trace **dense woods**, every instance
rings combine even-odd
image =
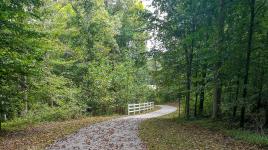
[[[185,116],[188,120],[195,118],[209,118],[231,122],[233,126],[255,130],[263,134],[268,125],[268,10],[268,0],[153,0],[152,5],[154,12],[148,11],[140,0],[38,0],[0,0],[0,125],[12,122],[21,123],[60,120],[75,118],[90,110],[92,115],[100,115],[117,113],[123,114],[128,103],[151,101],[162,103],[173,101],[179,102],[184,106]],[[150,38],[153,44],[150,50],[147,43]]]
[[[267,9],[268,5],[266,0],[250,0],[246,1],[234,0],[180,0],[176,1],[154,0],[152,5],[157,9],[150,19],[153,29],[158,31],[157,40],[165,46],[154,50],[155,60],[159,62],[162,66],[162,70],[157,72],[157,83],[160,93],[159,98],[163,100],[174,100],[179,98],[185,106],[186,119],[197,117],[210,117],[217,120],[221,119],[228,120],[238,126],[257,129],[258,131],[263,132],[263,128],[268,125],[268,103],[267,94],[268,78],[267,74],[268,68],[268,52],[267,45],[268,37],[267,22],[268,14]]]
[[[149,38],[147,30],[147,22],[146,17],[148,13],[140,1],[136,0],[113,1],[95,0],[83,0],[79,1],[59,0],[41,1],[43,0],[28,0],[18,1],[0,0],[0,76],[1,122],[9,120],[26,121],[43,121],[73,118],[77,116],[90,107],[93,114],[123,113],[125,110],[125,105],[130,102],[138,102],[147,101],[153,93],[151,89],[148,85],[150,82],[146,56],[146,42]]]

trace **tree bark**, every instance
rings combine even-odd
[[[196,118],[197,114],[197,102],[198,98],[198,94],[197,91],[195,95],[195,100],[194,111],[194,115]]]
[[[206,67],[207,69],[206,65],[203,65],[202,70],[202,78],[201,82],[200,95],[199,100],[200,98],[199,107],[199,115],[202,116],[203,114],[204,103],[205,97],[205,86],[206,82],[205,84],[206,72]]]
[[[187,77],[186,90],[187,88],[186,97],[186,118],[189,119],[190,117],[190,102],[191,86],[191,82],[192,70],[191,72],[192,66],[192,50],[194,48],[191,48],[191,50],[187,51],[189,50],[185,49],[185,52],[187,64],[187,72],[186,77],[187,75],[186,79]]]
[[[194,111],[194,117],[197,117],[197,107],[198,103],[197,105],[198,101],[198,97],[199,93],[198,88],[198,81],[199,80],[195,81],[195,88],[196,88],[195,92],[195,96]],[[198,68],[196,68],[195,75],[196,80],[198,77]],[[197,59],[198,61],[198,58]]]
[[[207,67],[207,60],[205,60],[203,66],[202,64],[202,68],[201,75],[202,77],[200,85],[201,85],[200,92],[199,109],[199,115],[202,116],[203,116],[204,105],[205,97],[205,89],[206,83]],[[206,38],[205,42],[206,44],[206,48],[209,48],[209,41],[210,35],[209,28],[211,28],[212,21],[212,17],[210,13],[209,13],[207,17],[207,25]],[[206,1],[205,0],[205,5],[208,6],[208,2]]]
[[[220,69],[222,65],[222,53],[224,49],[223,45],[224,39],[224,17],[225,1],[223,0],[219,0],[219,7],[220,5],[219,14],[219,21],[218,34],[218,38],[217,49],[218,59],[216,63],[215,76],[214,74],[215,82],[215,87],[213,103],[213,111],[212,118],[214,119],[218,119],[220,116],[220,111],[221,99],[222,89],[221,76]]]
[[[238,100],[239,90],[239,79],[238,77],[236,84],[236,89],[235,102],[234,101],[235,104],[233,108],[233,115],[232,115],[234,119],[236,117],[237,107]]]
[[[213,108],[213,113],[212,118],[214,119],[218,119],[220,116],[220,110],[221,100],[221,96],[222,90],[221,81],[216,81],[215,91],[214,95]]]
[[[193,55],[194,43],[194,39],[192,39],[191,44],[191,48],[187,49],[187,45],[185,48],[185,54],[187,67],[186,80],[187,78],[186,89],[187,89],[186,96],[186,106],[184,107],[186,107],[185,111],[186,109],[186,118],[189,119],[190,117],[190,102],[191,90],[192,74],[192,65]],[[195,19],[193,16],[192,23],[192,31],[191,31],[192,33],[195,32]]]
[[[264,68],[262,67],[260,78],[259,92],[258,97],[257,106],[257,110],[258,112],[260,108],[263,107],[262,100],[263,85],[264,80],[263,82],[264,78]]]
[[[2,129],[2,123],[3,119],[1,118],[3,118],[2,113],[3,115],[3,107],[4,101],[1,101],[0,106],[0,132]]]
[[[241,110],[240,121],[240,127],[244,128],[245,120],[246,104],[245,103],[247,96],[248,78],[250,63],[251,60],[250,59],[252,48],[253,31],[254,27],[255,17],[255,0],[250,0],[250,20],[249,24],[248,39],[247,54],[246,58],[245,73],[244,80],[243,97],[243,101]]]
[[[265,122],[264,126],[267,127],[268,127],[268,102],[266,102],[265,107]]]
[[[179,114],[179,119],[181,115],[180,116],[181,110],[181,99],[180,99],[178,108]]]

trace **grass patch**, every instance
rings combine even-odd
[[[237,129],[238,130],[225,130],[225,134],[226,133],[231,136],[235,138],[236,139],[237,139],[249,142],[250,143],[255,144],[268,148],[268,136],[266,135],[262,135],[248,131],[245,131]]]
[[[190,149],[188,150],[195,149],[252,149],[262,149],[258,145],[250,144],[244,141],[235,139],[230,137],[231,136],[226,136],[226,134],[216,130],[213,129],[212,131],[209,127],[202,127],[200,120],[198,125],[198,121],[186,121],[182,119],[177,120],[178,112],[176,112],[162,117],[147,120],[142,123],[139,128],[139,135],[146,145],[149,150],[165,150]],[[210,122],[210,127],[215,127]]]
[[[89,117],[79,118],[71,120],[65,121],[57,121],[42,123],[34,124],[26,126],[22,128],[17,128],[16,131],[7,131],[3,132],[0,136],[0,149],[6,150],[23,149],[42,149],[51,144],[56,140],[64,137],[75,132],[81,128],[88,126],[88,125],[103,121],[105,121],[116,117],[114,116],[100,116],[98,117]]]
[[[226,135],[230,136],[235,139],[240,140],[253,144],[258,145],[261,147],[268,147],[268,135],[263,135],[256,133],[252,131],[239,129],[235,129],[227,122],[217,121],[213,121],[209,119],[204,119],[200,120],[195,120],[188,123],[196,124],[208,129],[220,131],[224,133]]]

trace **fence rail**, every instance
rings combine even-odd
[[[154,102],[145,102],[147,103],[132,104],[128,104],[128,114],[129,116],[132,112],[135,116],[136,112],[140,113],[145,111],[152,110],[154,107]]]

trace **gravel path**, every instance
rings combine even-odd
[[[145,145],[142,142],[138,136],[138,126],[140,122],[146,119],[162,116],[176,111],[176,107],[169,106],[165,105],[160,105],[161,109],[157,111],[152,112],[145,114],[130,116],[123,117],[116,119],[95,124],[85,128],[81,129],[76,133],[58,141],[52,145],[46,148],[46,150],[105,150],[142,150],[146,149]]]

